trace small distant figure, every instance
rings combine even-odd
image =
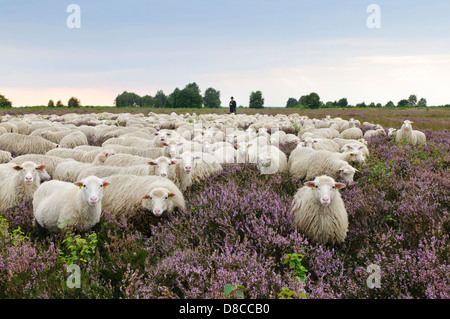
[[[232,95],[230,102],[229,101],[230,114],[232,113],[236,114],[236,102],[233,97]]]

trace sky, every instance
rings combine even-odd
[[[450,18],[450,0],[369,0],[238,0],[146,0],[89,1],[85,0],[0,0],[0,93],[13,102],[13,106],[46,105],[50,99],[62,100],[65,105],[71,96],[78,97],[83,105],[112,105],[116,96],[124,91],[153,95],[160,89],[169,94],[177,87],[181,89],[188,83],[196,82],[203,93],[209,86],[221,91],[222,106],[228,105],[229,97],[233,95],[239,105],[247,106],[251,91],[262,90],[266,106],[285,106],[288,99],[316,92],[324,103],[346,97],[350,104],[375,102],[384,104],[391,100],[395,103],[413,94],[427,99],[429,105],[450,104]],[[80,7],[79,28],[68,28],[67,20],[73,21],[73,11],[66,12],[71,3]],[[377,4],[378,11],[367,10],[370,4]]]

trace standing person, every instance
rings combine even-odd
[[[233,97],[232,95],[231,100],[229,103],[230,110],[230,114],[232,113],[236,114],[236,102]]]

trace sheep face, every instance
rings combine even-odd
[[[40,178],[39,172],[43,171],[46,167],[45,165],[38,165],[33,162],[25,162],[21,164],[23,165],[17,165],[12,168],[19,172],[23,175],[22,176],[23,180],[26,185],[32,185],[35,181],[37,176]]]
[[[309,137],[306,137],[303,142],[298,144],[297,147],[306,147],[313,148],[314,143],[317,143],[318,141],[317,139],[313,139]]]
[[[160,144],[166,143],[170,137],[171,135],[171,133],[164,130],[160,130],[159,132],[154,133],[157,137],[158,140]]]
[[[172,160],[164,156],[162,156],[153,161],[148,162],[149,165],[154,166],[155,166],[155,175],[160,176],[164,178],[168,178],[169,172],[169,166],[178,163],[174,160]]]
[[[174,159],[179,160],[179,165],[181,165],[181,167],[186,174],[190,174],[191,173],[194,166],[194,161],[197,160],[201,159],[201,157],[199,156],[195,156],[191,153],[187,152],[177,156],[177,157]]]
[[[203,147],[202,145],[203,152],[207,153],[211,153],[212,149],[212,145],[210,141],[208,140],[204,140],[203,143]]]
[[[359,151],[357,150],[352,150],[350,153],[350,161],[353,162],[357,162],[364,163],[365,161],[365,155]]]
[[[82,180],[73,183],[80,188],[81,194],[82,199],[90,206],[94,206],[101,202],[103,195],[103,189],[107,187],[110,183],[98,178],[94,176],[90,176]]]
[[[323,206],[329,206],[335,195],[338,190],[345,187],[344,183],[335,182],[333,178],[326,176],[321,176],[316,178],[312,181],[305,182],[305,186],[311,187],[315,197],[320,203]]]
[[[357,170],[349,165],[348,165],[339,169],[338,172],[339,176],[346,182],[348,183],[352,183],[353,181],[353,177],[356,171]]]
[[[164,188],[155,188],[148,194],[144,196],[142,202],[142,206],[144,209],[151,210],[155,216],[161,216],[164,211],[166,211],[169,207],[170,202],[175,195],[175,194],[170,192]]]
[[[180,148],[183,143],[182,141],[175,141],[173,140],[167,143],[163,143],[163,144],[168,150],[170,157],[174,158],[175,157],[179,155]]]
[[[403,130],[412,130],[412,126],[410,125],[414,122],[407,120],[404,121],[402,126]]]

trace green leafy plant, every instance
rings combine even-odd
[[[247,292],[246,288],[244,286],[240,285],[236,285],[226,284],[224,287],[224,295],[232,299],[238,298],[240,299],[244,299]]]
[[[305,282],[305,278],[308,271],[301,263],[303,259],[304,255],[297,253],[287,254],[284,257],[283,264],[288,265],[290,269],[294,270],[295,274],[295,281],[300,281]],[[287,287],[282,287],[281,291],[276,295],[281,299],[294,299],[294,297],[301,297],[306,299],[307,297],[305,293],[299,292],[292,290]]]
[[[17,229],[13,230],[12,234],[11,236],[13,245],[16,246],[18,245],[18,243],[24,240],[28,240],[29,238],[27,235],[26,237],[19,226]]]
[[[289,254],[285,255],[284,259],[283,264],[288,264],[290,268],[294,270],[298,278],[303,282],[305,282],[305,278],[306,274],[308,271],[301,263],[304,256],[302,254],[298,254],[294,253],[295,254]]]
[[[68,230],[67,232],[66,238],[62,241],[62,245],[60,253],[60,260],[66,265],[85,263],[95,254],[95,249],[98,241],[96,233],[92,233],[85,238],[83,238],[78,234],[74,236]]]

